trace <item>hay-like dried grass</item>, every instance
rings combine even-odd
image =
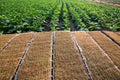
[[[94,40],[91,39],[89,35],[85,32],[75,32],[74,34],[76,37],[79,44],[82,49],[85,56],[87,60],[88,65],[92,73],[93,80],[116,80],[120,79],[120,74],[118,70],[117,72],[117,70],[114,66],[104,54],[95,43]],[[102,39],[100,35],[97,35],[97,36],[101,42],[105,42],[104,41],[104,40],[102,41],[103,37]],[[92,32],[95,33],[97,32]],[[106,46],[108,45],[103,45]]]
[[[29,41],[32,36],[31,32],[30,34],[22,34],[18,36],[12,41],[10,45],[8,45],[8,47],[1,52],[0,59],[0,80],[12,80],[12,78],[15,73],[18,66],[19,62],[22,57],[22,55],[23,55],[25,50],[27,46],[25,45],[27,45]]]
[[[7,44],[10,39],[14,36],[16,35],[14,34],[10,34],[6,35],[0,35],[0,51],[5,45],[6,44]]]
[[[49,55],[53,54],[51,52],[51,33],[49,32],[43,32],[41,33],[37,33],[34,39],[34,40],[31,45],[29,52],[28,52],[24,62],[19,73],[18,74],[18,80],[50,80],[50,58],[51,56]]]
[[[114,33],[115,32],[107,31],[103,31],[114,40],[120,45],[120,36]]]
[[[70,32],[56,32],[55,41],[55,62],[54,66],[55,70],[55,80],[88,80],[88,78],[83,66],[82,60],[78,52],[78,50],[71,37]]]

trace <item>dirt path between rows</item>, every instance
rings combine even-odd
[[[120,3],[107,2],[95,0],[96,1],[90,1],[93,2],[101,4],[107,4],[108,5],[120,7]]]

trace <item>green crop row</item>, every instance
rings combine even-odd
[[[13,33],[20,32],[35,31],[43,31],[44,29],[45,28],[40,25],[45,21],[46,17],[48,17],[53,8],[56,3],[56,1],[54,0],[49,0],[51,1],[47,0],[3,0],[1,1],[0,2],[0,13],[1,11],[0,16],[0,32],[3,33]]]
[[[120,8],[118,7],[101,4],[93,3],[86,0],[1,0],[0,3],[0,33],[18,33],[32,31],[46,31],[65,30],[78,30],[76,31],[83,30],[90,30],[88,31],[97,30],[104,30],[119,31],[120,29]],[[74,26],[72,25],[70,24],[74,24]],[[73,28],[75,29],[70,29]]]
[[[81,29],[84,30],[91,30],[89,31],[94,30],[106,30],[119,31],[120,29],[120,9],[119,7],[115,7],[107,5],[92,3],[90,2],[80,1],[79,0],[75,2],[72,1],[68,1],[71,3],[72,7],[73,8],[74,8],[77,13],[72,14],[74,15],[78,13],[79,13],[80,17],[80,18],[78,16],[78,19],[81,19],[81,20],[85,25],[86,26],[82,29],[81,27],[80,31]]]

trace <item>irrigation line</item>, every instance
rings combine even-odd
[[[0,51],[0,53],[5,49],[9,46],[8,45],[20,34],[17,34],[11,38],[4,46]]]
[[[102,33],[107,37],[110,39],[119,46],[120,46],[120,43],[119,43],[113,39],[113,38],[103,31],[100,32]]]
[[[12,79],[13,80],[18,80],[18,73],[20,70],[26,56],[30,48],[31,44],[33,41],[36,33],[34,33],[31,38],[28,44],[27,43],[27,47],[20,61],[16,70],[16,72]]]
[[[87,32],[87,33],[90,38],[97,46],[102,52],[110,61],[119,72],[120,72],[120,69],[116,66],[118,65],[115,65],[111,58],[109,56],[102,48],[91,35]]]
[[[78,49],[78,51],[82,59],[82,61],[84,65],[84,67],[89,79],[87,80],[93,80],[93,78],[90,70],[88,66],[87,61],[83,53],[82,49],[79,45],[76,39],[76,38],[73,33],[71,33],[72,41],[73,39],[74,43]]]
[[[51,65],[50,63],[51,70],[50,68],[51,76],[51,80],[55,80],[54,71],[54,61],[55,49],[55,32],[53,32],[52,34],[52,38],[51,41],[52,39],[51,43],[52,41],[51,47],[52,45],[51,50],[51,54],[52,52],[51,59]]]
[[[120,48],[120,46],[113,41],[103,33],[102,32],[101,30],[101,34],[107,38],[107,39],[111,41],[119,48]]]

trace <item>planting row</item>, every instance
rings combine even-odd
[[[29,79],[36,80],[50,80],[50,74],[51,74],[50,70],[50,66],[51,62],[50,64],[51,49],[51,33],[37,33],[35,36],[30,48],[27,54],[23,64],[21,67],[21,68],[18,74],[18,78],[16,79],[20,80],[23,79],[21,80],[25,79],[26,80],[26,79],[31,80]]]
[[[110,37],[114,42],[115,40],[117,44],[120,45],[120,38],[118,34],[120,33],[116,34],[114,33],[109,31],[105,31],[105,35],[106,33],[108,37]]]
[[[0,32],[3,33],[18,33],[32,31],[41,31],[46,30],[45,28],[47,27],[41,25],[45,22],[45,21],[47,17],[48,17],[52,14],[52,10],[53,10],[55,6],[53,5],[57,5],[59,3],[58,0],[50,0],[52,1],[46,0],[24,0],[26,1],[19,0],[15,1],[17,0],[4,0],[0,1],[0,13],[1,11],[0,16]]]
[[[27,44],[29,41],[33,33],[28,33],[30,34],[22,34],[16,37],[8,46],[8,47],[3,50],[2,51],[0,54],[0,65],[1,63],[0,68],[0,80],[6,80],[10,79],[11,80],[16,71],[17,68],[21,59],[22,55],[23,55],[25,50],[27,46]]]
[[[120,17],[120,9],[117,7],[110,6],[106,5],[93,3],[89,2],[82,1],[80,2],[79,0],[77,1],[69,1],[69,2],[71,5],[71,7],[70,7],[72,11],[73,14],[72,15],[74,19],[74,21],[78,24],[77,27],[78,29],[76,30],[91,30],[89,31],[96,30],[114,30],[112,31],[120,30],[120,25],[119,23],[120,19],[119,15]]]
[[[84,32],[77,32],[79,33],[74,33],[78,42],[78,43],[82,49],[87,61],[89,67],[91,71],[93,78],[93,80],[118,80],[120,77],[120,72],[116,69],[114,65],[108,58],[105,54],[107,54],[103,51],[102,51],[92,38],[86,33]],[[103,38],[100,38],[104,36],[99,36],[99,38],[96,39],[95,37],[96,40],[102,39]],[[100,41],[105,44],[107,43],[103,40]],[[108,54],[112,54],[117,57],[115,54],[111,53]],[[100,44],[100,45],[107,46],[107,45]],[[110,40],[105,40],[108,41]],[[104,49],[107,50],[108,50],[108,49]],[[118,52],[120,51],[119,49]],[[93,33],[95,33],[94,31]],[[97,34],[99,34],[98,32]],[[110,49],[112,48],[108,48]],[[114,49],[113,50],[114,52]]]
[[[81,79],[82,80],[82,79],[87,80],[88,78],[88,77],[85,71],[84,66],[82,62],[82,59],[79,54],[78,50],[73,41],[71,37],[71,36],[70,32],[56,32],[55,37],[55,55],[54,55],[55,57],[54,62],[55,60],[54,64],[55,74],[55,80],[67,80],[67,79],[71,80],[75,79],[77,80]]]
[[[119,62],[120,56],[119,52],[120,54],[120,46],[119,46],[116,44],[110,39],[106,37],[106,36],[99,32],[90,32],[90,33],[92,36],[101,47],[102,49],[103,47],[103,49],[110,57],[114,63],[114,64],[118,66],[119,70],[120,68],[120,63]],[[118,37],[119,39],[119,36]]]
[[[65,79],[74,80],[72,79],[81,80],[89,80],[87,79],[94,80],[119,80],[120,78],[120,61],[119,63],[120,58],[119,56],[120,50],[120,46],[113,41],[112,39],[119,43],[119,40],[120,36],[116,33],[105,31],[104,32],[111,37],[112,38],[110,38],[103,33],[101,32],[96,31],[90,32],[68,32],[61,31],[57,32],[53,32],[55,33],[53,35],[51,32],[31,33],[26,33],[17,35],[17,36],[13,35],[9,35],[9,39],[5,38],[5,36],[8,37],[8,35],[5,35],[0,36],[1,41],[3,36],[4,36],[6,43],[10,41],[11,40],[11,41],[7,46],[7,47],[2,50],[1,49],[0,58],[0,64],[2,64],[0,67],[0,79],[3,80],[9,79],[16,80],[26,79],[43,80],[48,80],[52,79],[59,80],[67,80]],[[4,47],[5,43],[0,47]],[[12,40],[10,39],[14,37],[14,39]]]
[[[39,31],[37,32],[44,31],[50,31],[65,30],[78,31],[85,30],[89,31],[96,30],[106,30],[119,31],[120,29],[120,8],[107,5],[100,4],[89,2],[90,1],[77,0],[71,1],[73,0],[50,0],[52,1],[44,0],[24,0],[26,1],[18,0],[1,0],[0,3],[0,33],[18,33],[32,31]]]
[[[9,39],[11,39],[16,35],[12,34],[9,34],[11,35],[1,35],[0,38],[0,52],[8,43],[8,41],[12,41]]]

